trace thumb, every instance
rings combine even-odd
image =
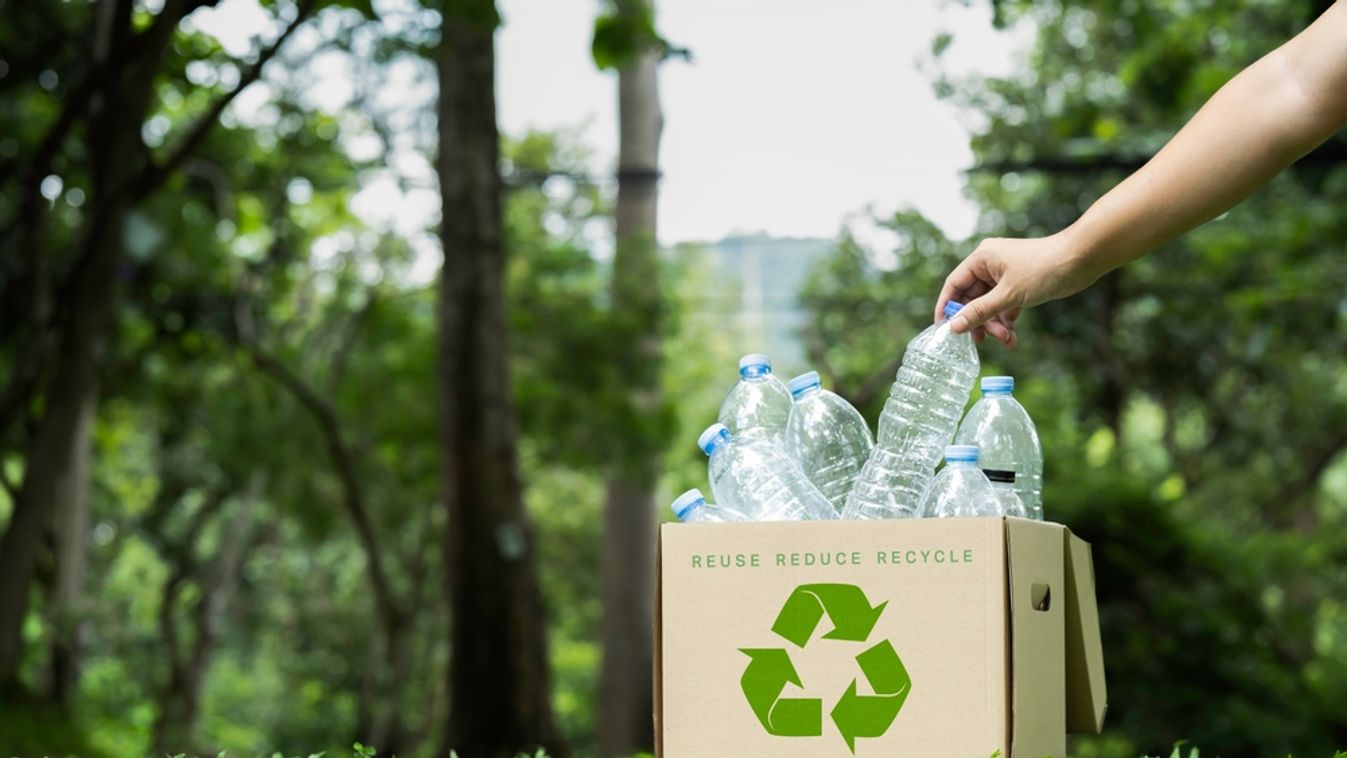
[[[988,292],[968,302],[951,320],[951,330],[957,334],[961,334],[981,326],[1009,306],[1007,294],[1003,286],[998,285]]]

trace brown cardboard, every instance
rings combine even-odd
[[[661,654],[662,646],[662,602],[661,598],[662,576],[662,539],[657,539],[654,578],[655,582],[653,606],[654,614],[653,635],[652,639],[654,653],[652,657],[654,746],[656,755],[663,755],[663,730],[662,725],[663,703],[663,663]]]
[[[1064,633],[1063,526],[1011,518],[1005,520],[1009,574],[1009,609],[1011,617],[1011,654],[1012,758],[1036,758],[1065,755]]]
[[[1011,519],[927,519],[921,520],[662,525],[660,532],[655,615],[655,723],[657,755],[673,758],[837,756],[858,756],[1021,756],[1064,755],[1066,617],[1070,611],[1064,563],[1071,535],[1063,526]],[[1046,585],[1050,599],[1044,610],[1035,610],[1036,594]],[[1077,605],[1084,606],[1085,583],[1076,581]],[[1102,679],[1096,685],[1085,668],[1085,680],[1102,699]]]
[[[1065,651],[1067,708],[1066,713],[1067,730],[1074,733],[1100,733],[1107,709],[1106,684],[1095,587],[1095,581],[1090,545],[1067,531],[1065,575],[1067,604]]]

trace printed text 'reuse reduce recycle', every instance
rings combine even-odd
[[[812,551],[778,552],[765,559],[761,553],[702,553],[690,555],[691,567],[695,569],[742,569],[837,566],[886,565],[953,565],[974,563],[974,548],[922,549],[898,549],[869,552],[855,551]]]

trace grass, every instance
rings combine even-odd
[[[1202,758],[1199,749],[1181,742],[1176,744],[1167,758]],[[377,758],[377,751],[375,747],[356,742],[352,747],[351,758]],[[521,752],[516,758],[548,758],[547,753],[541,748],[531,755]],[[289,758],[326,758],[326,753],[321,752],[303,756],[293,756]],[[1347,751],[1337,751],[1331,758],[1347,758]],[[652,754],[645,753],[632,756],[632,758],[653,758]],[[169,758],[192,758],[184,754],[180,753]],[[270,758],[288,758],[280,753],[275,753]],[[228,758],[226,752],[222,751],[215,758]],[[1001,758],[1001,754],[998,749],[990,758]],[[1166,758],[1162,756],[1144,756],[1141,758]],[[458,758],[457,753],[451,751],[451,758]],[[1294,758],[1289,754],[1286,758]],[[1044,758],[1053,758],[1051,755]]]

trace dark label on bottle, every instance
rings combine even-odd
[[[1016,475],[1014,471],[1007,470],[983,469],[983,472],[991,482],[998,483],[1014,483],[1016,479]]]

